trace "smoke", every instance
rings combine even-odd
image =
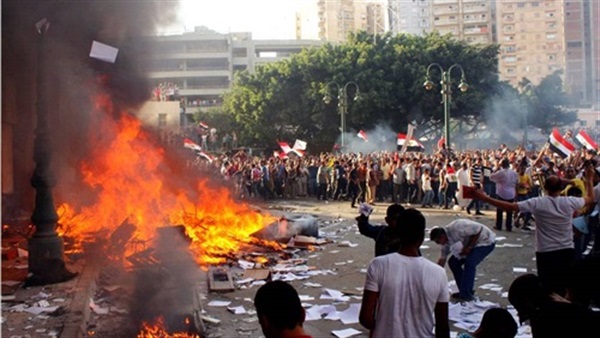
[[[350,133],[344,133],[344,152],[362,153],[365,154],[382,151],[395,151],[397,142],[397,132],[392,130],[389,125],[379,125],[369,130],[364,130],[367,136],[367,142],[357,136],[358,132]],[[336,142],[337,144],[341,144],[341,135]]]
[[[55,0],[24,1],[20,0],[7,0],[2,2],[2,69],[3,97],[10,97],[3,105],[3,115],[16,116],[13,126],[13,140],[15,157],[15,194],[22,195],[20,205],[31,205],[32,193],[29,181],[33,167],[32,159],[33,137],[35,125],[36,79],[39,34],[34,24],[44,18],[51,22],[45,37],[46,47],[43,53],[47,65],[48,115],[52,147],[54,172],[60,184],[75,184],[78,180],[79,162],[90,153],[88,140],[90,132],[94,132],[94,125],[98,112],[94,107],[94,100],[100,93],[108,95],[114,106],[112,110],[115,115],[138,108],[151,95],[150,84],[141,66],[141,61],[146,53],[146,46],[140,43],[140,37],[154,35],[162,27],[175,22],[179,3],[175,1],[118,1],[88,0],[71,1]],[[93,40],[119,48],[116,63],[107,63],[88,57]]]

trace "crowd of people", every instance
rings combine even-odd
[[[375,256],[367,270],[360,321],[373,337],[449,337],[448,303],[451,298],[461,301],[472,301],[476,267],[494,251],[496,231],[532,231],[534,236],[537,275],[528,274],[515,278],[509,290],[509,301],[519,313],[519,321],[529,321],[534,338],[566,335],[587,336],[600,314],[591,310],[591,306],[600,306],[600,278],[598,274],[600,250],[598,215],[600,207],[600,163],[595,151],[580,149],[565,158],[558,157],[545,147],[539,152],[529,152],[521,148],[511,149],[502,145],[495,149],[454,152],[444,147],[434,154],[389,152],[359,153],[322,153],[317,155],[256,157],[243,151],[221,155],[213,161],[194,161],[189,164],[213,171],[232,186],[238,198],[259,200],[309,198],[321,201],[345,201],[349,207],[362,207],[366,204],[390,203],[383,226],[371,225],[366,213],[356,219],[360,233],[375,240]],[[496,221],[493,229],[472,220],[460,218],[450,224],[430,231],[430,239],[441,246],[441,254],[437,264],[421,256],[419,248],[424,240],[426,220],[417,208],[451,208],[469,214],[496,208]],[[460,337],[515,337],[516,324],[503,308],[486,311],[480,329],[472,334],[463,333]],[[302,336],[303,310],[298,308],[288,326],[273,325],[281,320],[262,311],[260,299],[267,291],[260,289],[255,302],[263,330],[281,332],[293,331]],[[460,293],[448,295],[447,277],[443,267],[448,262]],[[271,309],[272,315],[285,316],[284,312]],[[293,298],[296,294],[288,290],[286,294]]]

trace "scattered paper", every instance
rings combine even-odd
[[[351,304],[346,310],[339,312],[339,317],[343,324],[354,324],[359,323],[359,314],[361,306],[360,302],[359,303]]]
[[[246,312],[245,308],[242,306],[239,306],[235,307],[229,307],[226,309],[234,314],[238,315],[239,314],[245,314]]]
[[[346,296],[340,291],[332,289],[325,288],[324,290],[325,294],[320,295],[320,299],[326,299],[341,302],[349,301],[350,297]]]
[[[527,273],[527,268],[519,267],[513,267],[513,272],[518,273]]]
[[[5,280],[7,281],[2,281],[1,284],[4,285],[9,286],[13,286],[23,283],[20,281]]]
[[[232,303],[229,301],[225,301],[213,300],[208,303],[208,306],[219,307],[225,307],[230,305]]]
[[[252,278],[246,278],[244,279],[243,279],[235,281],[236,284],[246,284],[251,282],[255,280]]]
[[[90,57],[103,61],[111,63],[115,62],[119,51],[117,48],[95,41],[93,41],[90,52]]]
[[[94,300],[91,297],[90,299],[90,303],[89,305],[93,312],[99,315],[104,315],[109,313],[109,308],[104,308],[95,304]]]
[[[337,330],[333,330],[332,333],[335,336],[339,338],[345,338],[353,336],[359,334],[363,333],[362,332],[353,328],[347,328],[349,329]]]
[[[358,246],[358,244],[350,242],[351,241],[341,241],[338,245],[338,247],[351,247],[353,248]]]
[[[318,283],[307,282],[306,281],[303,285],[307,287],[311,287],[318,288],[322,287],[322,285]]]
[[[315,299],[314,297],[307,295],[299,295],[299,299],[302,301],[310,301]]]

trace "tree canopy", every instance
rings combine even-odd
[[[436,67],[431,67],[430,78],[436,85],[435,89],[427,92],[423,87],[428,66],[437,62],[445,71],[455,64],[462,65],[469,88],[465,93],[457,89],[461,74],[457,66],[451,73],[453,90],[450,114],[455,124],[460,123],[462,131],[465,124],[473,129],[486,120],[486,111],[490,109],[490,100],[502,100],[503,91],[506,86],[498,81],[498,45],[473,45],[434,33],[423,36],[385,33],[374,42],[372,36],[364,31],[350,35],[348,41],[342,44],[328,44],[304,50],[286,60],[261,66],[252,74],[246,71],[236,73],[231,89],[224,97],[223,112],[233,117],[239,126],[238,135],[245,144],[273,144],[275,140],[292,140],[296,138],[310,141],[312,149],[329,150],[340,134],[339,89],[343,88],[347,98],[346,132],[367,130],[384,125],[397,132],[404,132],[409,122],[416,125],[418,130],[431,130],[438,136],[442,133],[444,117],[440,87],[441,74]],[[328,105],[322,98],[329,95],[332,99]],[[355,101],[357,88],[361,98]]]

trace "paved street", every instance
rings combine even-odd
[[[68,283],[17,290],[14,303],[3,304],[2,337],[42,337],[55,336],[68,338],[79,326],[86,337],[133,337],[138,330],[131,318],[127,298],[118,287],[128,284],[128,280],[115,280],[116,273],[109,266],[93,267],[80,265],[84,262],[80,260],[71,269],[82,273],[79,278]],[[326,273],[290,282],[302,296],[307,310],[316,305],[334,304],[337,311],[343,311],[359,303],[367,265],[374,255],[374,244],[372,240],[360,235],[354,220],[358,213],[358,209],[352,209],[347,202],[324,202],[311,199],[288,201],[278,200],[259,206],[277,216],[285,213],[314,215],[318,218],[320,236],[332,239],[331,243],[298,252],[296,257],[308,259],[305,265],[312,271]],[[505,293],[511,282],[519,273],[512,272],[514,267],[525,268],[528,272],[535,271],[532,233],[503,232],[496,232],[499,238],[495,251],[479,266],[476,281],[476,294],[481,300],[496,303],[504,306],[508,305]],[[199,269],[193,274],[204,275],[198,281],[202,295],[202,306],[205,315],[220,320],[219,324],[205,323],[207,337],[227,337],[260,336],[261,332],[255,315],[252,301],[259,286],[240,288],[233,292],[217,293],[207,291],[206,273]],[[362,332],[355,337],[367,337],[368,333],[357,323],[345,324],[335,316],[329,319],[310,320],[305,323],[306,330],[315,337],[331,337],[332,331],[353,328]],[[50,305],[63,305],[64,314],[42,315],[7,310],[12,304],[23,302],[30,306],[44,300],[49,301]],[[471,217],[463,212],[459,214],[451,210],[421,209],[427,220],[427,228],[446,224],[459,217]],[[433,261],[438,260],[439,248],[436,244],[426,240],[422,248],[423,255]],[[349,298],[342,300],[321,299],[324,288],[343,291]],[[377,204],[370,219],[372,224],[382,224],[387,204]],[[234,314],[225,307],[209,306],[210,301],[230,301],[229,307],[243,306],[246,314]],[[486,215],[474,219],[492,227],[495,211],[484,211]],[[242,279],[243,269],[234,265],[231,270],[235,281]],[[479,288],[491,284],[497,284],[494,290]],[[96,308],[90,308],[87,301],[94,298]],[[339,246],[343,242],[355,244],[351,246]],[[451,326],[452,330],[459,332],[463,330]],[[96,278],[93,284],[90,276],[94,276],[94,269]],[[193,290],[183,290],[190,295]],[[446,268],[451,281],[451,272]],[[68,328],[61,331],[62,325]]]
[[[348,291],[357,291],[362,290],[365,278],[364,270],[374,255],[373,241],[359,234],[354,219],[358,214],[357,209],[352,209],[347,202],[328,202],[311,200],[277,201],[273,204],[283,210],[316,215],[325,223],[320,229],[321,235],[336,234],[335,242],[319,247],[320,250],[307,254],[308,265],[320,270],[330,269],[335,271],[336,275],[316,276],[309,279],[291,282],[301,295],[311,296],[315,299],[304,302],[312,304],[330,304],[330,300],[319,299],[323,291],[318,287],[308,287],[303,284],[308,282],[321,284],[324,288]],[[509,303],[502,293],[507,291],[511,282],[519,273],[513,273],[513,267],[525,268],[530,272],[535,270],[532,234],[528,233],[500,231],[496,234],[501,238],[495,250],[478,268],[476,280],[476,295],[485,300],[505,306]],[[260,329],[257,322],[253,324],[244,322],[248,315],[234,315],[224,308],[205,307],[206,311],[212,316],[219,318],[223,322],[218,326],[209,326],[209,336],[233,337],[245,334],[255,336]],[[358,324],[344,325],[341,321],[323,319],[304,323],[306,328],[314,337],[330,337],[332,331],[351,327],[364,332],[358,337],[368,337],[367,331]],[[253,309],[252,303],[244,299],[252,299],[258,287],[251,288],[221,295],[209,294],[209,300],[231,300],[231,306],[243,305],[246,310]],[[452,211],[435,209],[422,209],[427,221],[427,229],[439,225],[444,225],[459,217],[468,217],[465,212],[458,214]],[[422,255],[436,262],[439,254],[439,246],[427,240],[422,247]],[[384,223],[385,210],[389,204],[377,204],[370,219],[372,224]],[[493,228],[495,211],[484,211],[485,216],[471,218]],[[341,311],[353,303],[360,303],[360,299],[351,299],[350,301],[338,303],[337,310]],[[494,291],[478,288],[486,284],[498,284],[503,287],[501,291]],[[355,247],[339,247],[337,242],[348,241],[359,245]],[[453,279],[450,270],[446,267],[450,281]],[[240,327],[247,329],[240,331]]]

